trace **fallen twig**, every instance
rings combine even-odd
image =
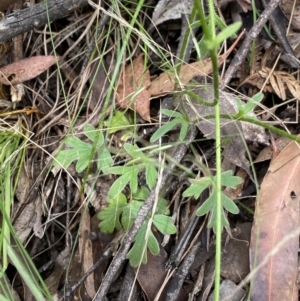
[[[32,6],[28,8],[16,11],[13,13],[6,16],[0,22],[0,43],[7,41],[19,35],[32,30],[43,26],[48,23],[48,17],[50,21],[54,21],[65,16],[78,9],[88,4],[88,0],[50,0]]]
[[[265,9],[261,14],[257,21],[247,35],[245,39],[232,61],[227,70],[223,79],[223,87],[225,87],[230,81],[234,73],[239,65],[243,62],[247,55],[250,49],[251,45],[251,44],[258,36],[266,22],[267,22],[272,14],[278,6],[280,0],[273,0],[268,3],[268,4]]]

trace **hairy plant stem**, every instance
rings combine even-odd
[[[179,62],[188,63],[188,62],[193,44],[192,36],[193,32],[191,25],[194,22],[196,14],[196,10],[195,7],[194,7],[188,20],[188,15],[182,15],[182,22],[184,26],[181,33],[180,42],[178,48],[178,54],[176,58],[176,63]],[[180,63],[177,70],[178,74],[180,73],[180,69],[182,65]]]
[[[279,135],[290,139],[293,141],[300,143],[300,137],[298,137],[283,130],[279,129],[274,126],[271,125],[252,117],[246,116],[240,116],[237,114],[233,115],[227,114],[220,114],[220,118],[229,119],[233,121],[242,121],[257,125],[262,127],[270,131]],[[210,119],[214,119],[216,115],[209,115],[205,116],[202,116],[203,120]]]
[[[195,0],[195,6],[198,12],[202,27],[204,32],[204,36],[207,41],[212,43],[213,46],[209,50],[211,58],[213,70],[213,77],[214,99],[213,103],[215,106],[215,130],[216,152],[216,180],[215,184],[216,188],[216,228],[216,241],[215,268],[215,276],[214,299],[215,301],[219,301],[220,289],[220,282],[221,260],[221,253],[222,215],[221,190],[221,127],[220,114],[219,91],[219,79],[218,68],[217,49],[219,45],[215,44],[216,35],[216,31],[214,5],[213,1],[209,0],[208,3],[210,24],[211,28],[209,29],[206,23],[204,14],[203,9],[198,1]]]

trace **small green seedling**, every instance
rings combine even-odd
[[[134,129],[134,123],[131,119],[126,117],[124,112],[118,111],[116,111],[114,115],[112,117],[110,121],[105,121],[104,124],[107,128],[108,129],[108,133],[111,134],[121,131],[125,133],[121,136],[120,140],[122,141],[126,141],[136,136],[136,135],[133,129]]]
[[[60,150],[55,159],[53,164],[57,166],[58,165],[67,168],[72,162],[77,161],[76,168],[76,172],[81,172],[86,169],[89,164],[93,149],[93,142],[97,140],[96,148],[95,151],[97,155],[97,165],[99,169],[106,173],[108,168],[112,165],[113,161],[110,154],[109,150],[106,148],[104,136],[102,132],[97,130],[91,125],[85,125],[84,129],[84,133],[92,142],[85,142],[76,137],[67,137],[64,142],[69,148],[64,150]]]
[[[161,198],[158,202],[158,207],[152,219],[149,214],[144,222],[138,232],[133,245],[127,256],[130,262],[131,266],[136,267],[141,263],[147,263],[147,248],[154,255],[158,255],[160,251],[159,244],[152,231],[152,226],[155,226],[156,229],[164,235],[172,234],[176,233],[176,228],[171,217],[169,216],[168,202]],[[149,196],[149,190],[142,186],[133,196],[132,200],[128,202],[124,194],[120,193],[117,197],[109,200],[109,205],[101,211],[99,212],[98,217],[101,222],[100,222],[99,226],[102,232],[107,233],[111,233],[115,230],[119,230],[122,228],[127,231],[130,230],[137,216],[138,212],[144,201]]]
[[[109,168],[108,171],[111,174],[120,175],[120,177],[114,182],[109,191],[109,197],[113,199],[119,195],[123,190],[128,183],[130,188],[132,193],[136,193],[138,186],[138,175],[141,170],[145,169],[146,183],[151,190],[155,185],[157,178],[158,174],[155,165],[155,159],[150,157],[152,155],[147,155],[139,148],[135,145],[133,145],[125,142],[124,147],[125,151],[127,152],[131,159],[123,166],[117,166]]]
[[[152,136],[150,140],[151,144],[152,143],[156,141],[168,132],[178,125],[181,125],[181,128],[179,136],[179,141],[183,141],[187,133],[189,125],[190,125],[188,118],[186,117],[182,114],[178,112],[170,110],[164,109],[160,111],[165,115],[174,118],[173,120],[168,122],[159,128]]]
[[[236,98],[237,108],[238,106],[238,111],[237,116],[241,117],[245,116],[249,113],[254,110],[254,109],[262,100],[264,96],[265,95],[261,92],[256,93],[258,94],[253,95],[251,99],[245,104],[243,104],[241,100],[238,98]]]
[[[216,181],[215,177],[203,177],[199,179],[190,179],[191,186],[184,191],[183,196],[187,197],[192,196],[196,199],[198,199],[201,193],[207,188],[211,188],[211,193],[209,197],[198,209],[196,213],[199,216],[205,215],[206,213],[210,212],[210,218],[208,223],[208,227],[212,227],[215,233],[216,217],[216,196],[215,181]],[[233,201],[225,195],[223,191],[221,191],[222,209],[222,221],[221,219],[222,228],[229,225],[227,218],[225,214],[224,209],[233,214],[236,214],[240,211]],[[244,181],[239,177],[232,175],[232,171],[226,171],[221,174],[221,182],[223,186],[234,188],[239,184],[240,184]]]

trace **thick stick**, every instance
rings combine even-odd
[[[248,54],[249,51],[251,46],[251,43],[257,38],[263,27],[279,4],[280,0],[271,0],[268,4],[264,11],[263,11],[255,24],[247,35],[245,39],[228,68],[225,74],[223,81],[223,85],[226,86],[230,81],[233,75],[237,68],[245,59]]]
[[[48,23],[48,15],[50,21],[54,21],[65,16],[79,8],[80,8],[88,4],[88,0],[51,0],[44,2],[25,9],[20,10],[8,15],[2,20],[0,22],[0,43],[2,43],[24,33],[43,26]]]

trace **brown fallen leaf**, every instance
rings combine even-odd
[[[259,90],[263,89],[263,92],[268,92],[273,93],[274,91],[270,84],[269,83],[265,84],[265,78],[264,78],[257,72],[256,74],[250,75],[243,81],[239,85],[237,88],[238,89],[244,85],[249,84],[253,86],[258,88]]]
[[[292,232],[299,228],[299,211],[300,189],[299,181],[300,175],[300,151],[299,144],[295,142],[291,142],[278,156],[271,164],[267,173],[262,183],[260,192],[257,200],[251,237],[250,256],[250,261],[252,269],[266,260],[266,263],[254,275],[251,300],[254,301],[262,300],[267,301],[298,300],[298,289],[296,284],[298,272],[298,257],[299,235],[291,235]],[[285,237],[289,239],[285,244],[279,245]],[[277,252],[271,256],[269,254],[275,250]]]
[[[129,107],[134,110],[136,110],[143,119],[150,121],[150,98],[151,96],[149,92],[146,88],[150,83],[150,75],[149,70],[145,70],[143,55],[144,54],[140,54],[131,64],[127,66],[120,76],[119,83],[117,88],[116,99],[120,107],[123,108]]]
[[[296,5],[294,4],[295,2],[294,0],[281,0],[279,3],[279,5],[285,16],[286,16],[289,21],[290,19],[293,27],[294,27],[295,31],[299,31],[300,29],[300,20],[299,5],[299,1],[296,1]]]
[[[262,162],[269,160],[271,160],[273,153],[272,147],[270,144],[262,149],[256,158],[253,162],[255,163]],[[290,139],[285,137],[282,137],[282,136],[275,140],[276,145],[280,152],[281,151],[290,143]]]
[[[269,68],[266,67],[259,71],[260,76],[265,79],[269,78],[269,81],[271,86],[274,91],[282,100],[286,100],[286,94],[285,90],[288,89],[293,96],[294,97],[298,99],[300,96],[300,84],[293,75],[285,71],[277,71],[271,72],[273,71]]]
[[[32,231],[33,226],[36,220],[35,219],[35,208],[36,204],[32,203],[27,203],[23,209],[22,207],[22,212],[14,222],[14,228],[19,239],[22,243],[26,242],[29,236]],[[41,201],[37,196],[37,201]]]
[[[146,295],[148,300],[154,300],[158,293],[167,275],[167,271],[165,269],[165,265],[167,261],[167,255],[163,248],[160,248],[160,254],[157,256],[152,255],[151,252],[148,252],[147,257],[147,264],[143,264],[137,269],[135,269],[137,279],[143,291]],[[160,296],[159,300],[165,300],[166,296],[164,291]],[[151,279],[151,281],[148,280]]]
[[[45,281],[45,283],[51,294],[55,294],[58,290],[60,281],[69,263],[70,255],[71,251],[69,247],[64,248],[57,257],[55,261],[55,267],[52,273]],[[28,300],[30,299],[25,299]]]
[[[243,223],[239,224],[231,231],[232,237],[224,246],[224,253],[222,254],[221,269],[221,274],[224,279],[229,279],[235,283],[239,283],[241,279],[244,279],[249,273],[249,246],[251,230],[252,223]],[[237,254],[242,254],[242,256],[237,256]]]
[[[21,60],[8,65],[4,66],[0,68],[0,83],[7,85],[14,85],[19,84],[34,78],[39,75],[50,67],[56,63],[58,58],[54,56],[36,56],[29,58],[25,58]]]
[[[162,73],[159,77],[152,81],[148,89],[152,97],[159,97],[171,93],[174,89],[177,82],[179,82],[183,85],[188,84],[194,77],[199,76],[206,76],[212,73],[212,63],[210,58],[209,58],[189,64],[181,66],[180,72],[177,77],[174,73],[171,74],[167,72]],[[218,57],[218,66],[220,66],[225,60],[232,51],[243,34],[244,30],[237,39],[229,49],[222,55]]]

